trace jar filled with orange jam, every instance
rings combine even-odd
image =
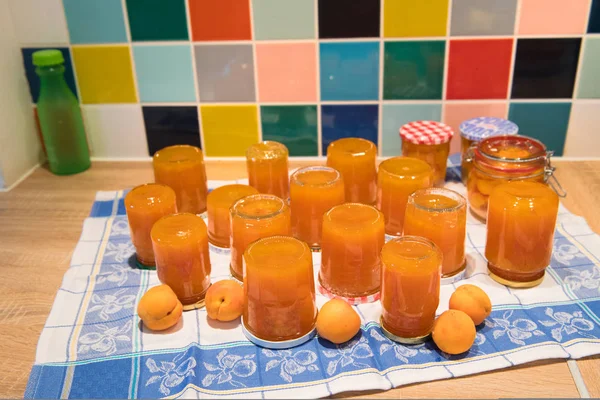
[[[263,194],[271,194],[287,200],[289,195],[288,150],[286,146],[281,143],[273,141],[264,141],[250,146],[247,150],[246,155],[249,184]]]
[[[368,140],[360,138],[342,138],[330,143],[327,149],[327,166],[334,168],[340,172],[344,181],[345,193],[345,202],[360,203],[374,205],[376,200],[377,175],[376,166],[377,149],[375,144]]]
[[[274,195],[259,194],[245,197],[235,202],[230,210],[231,220],[231,261],[230,270],[233,277],[241,281],[243,278],[243,271],[242,256],[248,245],[254,241],[265,237],[279,235],[291,236],[291,229],[290,210],[285,201],[281,198]]]
[[[391,339],[402,343],[413,344],[425,341],[428,337],[432,329],[439,301],[442,264],[442,254],[439,248],[431,241],[422,237],[410,236],[405,236],[388,241],[384,246],[381,253],[382,267],[382,285],[381,293],[382,315],[381,319],[382,331]]]
[[[314,330],[317,313],[312,257],[311,251],[306,243],[289,236],[274,236],[256,240],[248,246],[243,255],[245,267],[243,285],[246,300],[243,311],[243,325],[251,341],[281,342],[294,340],[311,334]],[[259,345],[270,347],[267,342]],[[301,343],[295,342],[294,346]]]
[[[486,138],[495,136],[514,135],[518,134],[518,126],[513,122],[502,118],[492,117],[477,117],[462,122],[459,127],[461,135],[461,175],[463,183],[466,183],[471,166],[470,158],[467,156],[467,152],[470,148]]]
[[[514,287],[532,287],[541,283],[545,273],[545,268],[550,264],[552,253],[554,235],[559,205],[558,195],[549,187],[542,183],[527,181],[513,181],[496,186],[489,197],[489,204],[487,224],[487,239],[485,251],[490,277],[502,284]]]
[[[541,142],[535,139],[523,136],[498,136],[485,139],[469,152],[469,157],[473,166],[467,178],[467,191],[470,209],[476,217],[485,220],[487,215],[488,199],[494,187],[502,183],[515,180],[545,182],[552,171],[550,164],[550,158],[551,154]]]
[[[187,212],[197,214],[203,213],[206,209],[207,185],[207,181],[205,167],[202,150],[197,147],[186,145],[177,145],[164,148],[155,153],[153,157],[153,165],[155,180],[157,182],[169,186],[175,191],[177,199],[177,208],[178,212]]]
[[[443,278],[451,277],[463,271],[466,265],[465,252],[466,224],[466,200],[459,193],[443,188],[430,188],[417,190],[408,199],[404,223],[404,235],[410,235],[423,237],[429,239],[437,245],[443,254],[442,273]]]
[[[202,301],[210,284],[211,265],[209,255],[207,228],[202,218],[194,214],[188,213],[182,213],[163,217],[155,223],[151,231],[152,242],[156,260],[157,274],[160,281],[164,284],[170,286],[186,309],[194,308],[194,305]]]
[[[316,250],[320,249],[323,215],[334,206],[344,203],[345,195],[343,181],[339,172],[333,168],[320,166],[300,168],[291,176],[290,191],[290,201],[292,230],[295,237],[309,244],[312,249]]]
[[[232,184],[219,187],[213,190],[208,194],[207,199],[208,236],[211,244],[220,247],[230,247],[230,208],[237,200],[250,195],[258,194],[257,190],[251,186],[238,184]]]
[[[340,296],[351,298],[371,295],[379,291],[380,287],[381,262],[380,255],[385,239],[385,224],[383,214],[374,207],[358,203],[346,203],[332,208],[323,217],[321,248],[322,258],[319,279],[321,286],[333,294]]]
[[[155,266],[155,259],[152,247],[151,230],[155,222],[164,216],[176,213],[176,196],[174,191],[168,186],[159,184],[145,184],[133,188],[125,197],[124,202],[130,230],[131,234],[131,239],[136,249],[136,257],[138,266],[142,268]]]
[[[403,125],[400,129],[400,136],[402,140],[402,156],[420,159],[428,163],[434,170],[434,186],[443,186],[445,180],[450,143],[454,133],[451,127],[440,122],[432,121],[414,121]]]
[[[395,157],[382,162],[379,166],[378,175],[377,208],[384,214],[386,226],[385,229],[386,234],[396,236],[402,235],[405,210],[408,196],[418,189],[427,188],[433,186],[433,170],[431,166],[422,160],[408,157]]]

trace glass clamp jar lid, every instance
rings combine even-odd
[[[429,144],[433,145],[446,143],[450,141],[454,134],[454,133],[451,127],[443,123],[435,121],[419,120],[402,125],[399,131],[401,139],[414,144]]]
[[[478,145],[468,149],[467,160],[473,162],[473,166],[485,174],[493,178],[510,179],[529,179],[537,177],[548,183],[560,197],[565,197],[566,193],[554,175],[555,168],[551,163],[552,151],[548,151],[545,145],[538,140],[525,136],[516,136],[505,135],[490,137],[481,141]]]
[[[476,117],[462,122],[459,127],[459,131],[461,132],[461,136],[469,140],[477,142],[489,137],[504,135],[514,135],[518,134],[519,128],[514,122],[502,118],[494,117]]]

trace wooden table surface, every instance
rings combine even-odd
[[[154,180],[150,162],[95,162],[90,170],[76,176],[56,177],[44,168],[38,168],[31,176],[10,192],[0,194],[0,353],[5,360],[0,365],[0,397],[22,397],[34,358],[37,341],[80,235],[83,221],[87,217],[97,190],[119,190]],[[454,398],[479,397],[580,397],[566,360],[548,360],[494,372],[467,377],[405,386],[385,392],[344,393],[350,395],[379,398],[419,397]],[[600,161],[556,161],[557,177],[569,194],[563,203],[573,213],[584,216],[594,231],[600,233],[600,214],[597,209],[600,202]],[[242,161],[207,161],[207,172],[209,179],[228,180],[246,176],[245,165]],[[600,397],[600,357],[591,357],[576,362],[591,397]],[[296,161],[291,163],[292,168],[316,162]]]

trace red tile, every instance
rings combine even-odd
[[[513,40],[509,39],[491,39],[489,40],[451,40],[450,47],[446,99],[503,99],[507,97]]]
[[[204,41],[249,40],[252,38],[250,20],[249,0],[189,0],[189,10],[191,23],[192,37],[193,41]]]

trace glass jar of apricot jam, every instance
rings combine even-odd
[[[514,135],[518,134],[518,126],[513,122],[502,118],[492,117],[476,117],[462,122],[459,127],[461,138],[461,175],[463,183],[466,183],[469,172],[471,168],[471,164],[467,156],[467,152],[470,148],[488,137],[508,135]]]
[[[469,157],[472,167],[467,180],[467,190],[470,209],[475,216],[483,220],[487,219],[488,199],[493,189],[498,185],[505,182],[515,180],[540,182],[545,183],[553,170],[550,164],[550,159],[552,152],[547,151],[546,146],[536,139],[524,136],[496,136],[485,139],[469,152]]]
[[[411,157],[423,160],[429,164],[434,170],[434,186],[440,187],[444,185],[447,166],[447,161],[450,149],[450,142],[454,133],[451,127],[440,122],[432,121],[413,121],[402,126],[399,133],[402,140],[402,155],[406,157]]]

